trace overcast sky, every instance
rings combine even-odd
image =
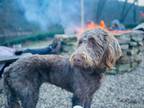
[[[144,6],[144,0],[137,0],[139,1],[139,5]],[[128,0],[129,2],[133,2],[135,0]],[[121,1],[126,1],[124,0],[118,0]]]
[[[139,0],[139,5],[140,5],[144,6],[144,0]],[[133,2],[135,0],[130,0],[128,1]]]

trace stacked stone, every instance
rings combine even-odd
[[[120,73],[129,72],[137,67],[141,61],[142,57],[142,53],[144,52],[144,32],[139,30],[133,30],[128,33],[123,34],[114,36],[118,39],[118,40],[121,47],[123,54],[119,61],[115,64],[117,65],[111,70],[108,70],[107,73],[110,74],[115,74]],[[72,53],[76,47],[77,45],[77,38],[74,36],[61,35],[57,35],[57,36],[61,36],[63,38],[63,42],[66,44],[63,46],[64,51],[62,52],[61,53],[61,54],[66,55],[68,55]]]
[[[107,72],[113,74],[117,73],[121,73],[128,72],[134,69],[138,66],[142,59],[142,53],[144,50],[144,32],[136,30],[134,30],[132,31],[131,32],[120,35],[117,35],[116,37],[118,40],[120,44],[123,54],[119,61],[117,62],[116,66],[117,67],[112,70]]]

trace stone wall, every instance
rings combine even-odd
[[[144,32],[136,30],[135,30],[131,31],[131,32],[120,35],[116,35],[116,37],[118,40],[120,44],[123,54],[119,61],[117,62],[116,67],[112,70],[107,72],[111,74],[121,73],[128,72],[136,68],[141,62],[142,58],[142,54],[144,50]]]
[[[115,35],[115,36],[118,40],[122,50],[123,55],[122,56],[118,62],[117,62],[115,67],[111,70],[108,70],[107,73],[110,74],[115,74],[120,73],[129,72],[137,67],[141,62],[142,58],[142,54],[144,51],[144,32],[143,32],[139,30],[134,30],[130,31],[130,32],[119,35]],[[65,44],[63,47],[64,51],[60,53],[63,55],[68,55],[72,53],[75,49],[77,45],[76,38],[75,36],[60,35],[56,35],[59,36],[63,37],[63,40]]]

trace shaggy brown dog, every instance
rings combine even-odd
[[[70,58],[62,57],[64,56],[53,55],[43,56],[37,55],[26,58],[20,59],[6,68],[4,75],[4,85],[5,89],[4,89],[7,99],[5,106],[5,108],[20,108],[20,104],[18,103],[18,99],[20,99],[23,108],[35,108],[38,100],[39,89],[42,83],[47,82],[54,84],[71,92],[74,94],[72,100],[72,106],[80,105],[81,106],[85,108],[90,108],[92,99],[94,93],[100,86],[102,75],[106,70],[108,68],[112,68],[113,65],[120,56],[121,54],[121,50],[119,45],[116,39],[103,30],[99,29],[95,29],[97,30],[93,30],[85,32],[82,37],[79,41],[78,47],[75,51],[71,56]]]

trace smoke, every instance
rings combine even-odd
[[[74,28],[76,26],[80,26],[80,0],[17,0],[17,2],[24,11],[26,19],[30,22],[38,23],[42,30],[47,30],[48,27],[54,24],[59,24],[63,26],[65,28],[63,29],[69,30],[70,28]],[[92,12],[87,12],[87,13],[91,13]],[[88,1],[90,0],[86,0]],[[89,8],[91,8],[90,6]],[[86,16],[86,12],[85,14]]]
[[[31,23],[35,23],[39,25],[42,30],[46,30],[47,31],[49,27],[56,24],[60,24],[65,30],[67,32],[71,31],[71,28],[75,28],[80,26],[80,1],[82,0],[13,0],[11,1],[15,4],[16,8],[21,10],[17,12],[24,12],[24,15],[27,20]],[[120,2],[117,0],[84,0],[84,7],[85,23],[89,21],[94,21],[99,24],[100,20],[104,20],[106,24],[108,24],[114,19],[120,19],[120,17],[123,5],[124,5],[124,2]],[[133,11],[130,10],[129,14],[127,17],[125,22],[128,23],[135,23],[132,19]],[[136,7],[140,10],[142,10],[142,8],[138,7]],[[16,5],[14,1],[16,1]],[[129,3],[128,6],[130,5]],[[6,0],[2,0],[4,1]]]

